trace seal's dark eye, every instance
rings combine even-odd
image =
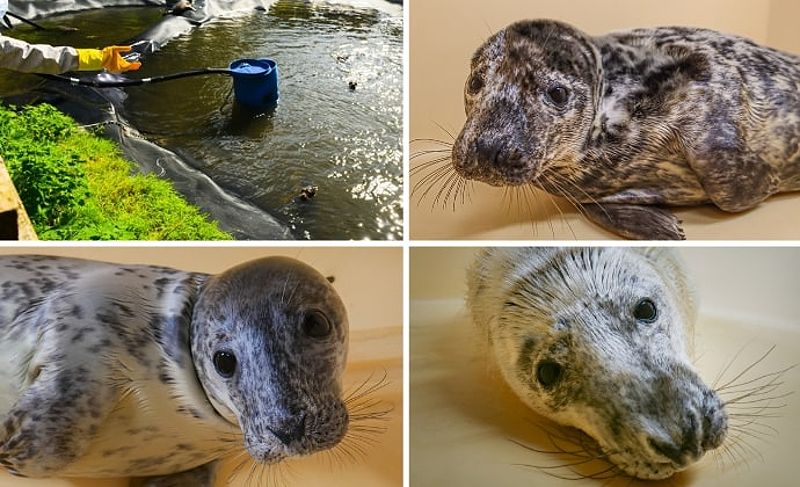
[[[557,85],[550,88],[547,92],[547,97],[551,100],[553,104],[560,107],[566,104],[569,98],[569,91],[564,87],[560,85]]]
[[[329,335],[332,329],[331,323],[323,313],[319,311],[313,311],[306,315],[303,322],[303,330],[305,334],[313,338],[323,338]]]
[[[473,74],[470,78],[468,82],[468,90],[469,94],[474,95],[478,93],[482,89],[483,85],[483,80],[481,76],[477,74]]]
[[[537,380],[543,387],[548,388],[552,387],[561,378],[562,372],[562,367],[558,364],[553,362],[543,361],[537,366]]]
[[[647,298],[640,299],[633,310],[634,317],[639,321],[650,323],[654,322],[657,317],[657,309],[653,301]]]
[[[219,351],[214,354],[213,361],[217,372],[223,377],[227,378],[232,377],[236,369],[237,361],[235,355],[228,351]]]

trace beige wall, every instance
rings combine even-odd
[[[697,285],[703,313],[726,316],[735,314],[740,317],[752,317],[753,324],[772,325],[800,329],[800,315],[795,307],[800,296],[800,248],[684,248],[680,251]],[[477,248],[412,248],[410,254],[410,299],[461,299],[465,293],[465,270],[471,261]]]
[[[767,40],[768,44],[776,48],[786,50],[791,52],[800,53],[800,28],[798,25],[798,19],[800,19],[800,1],[796,0],[772,0],[770,3],[770,13],[768,27],[768,36]]]

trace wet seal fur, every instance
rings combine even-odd
[[[245,263],[214,276],[154,266],[114,264],[45,256],[4,256],[0,258],[0,416],[0,465],[15,475],[34,477],[146,477],[139,485],[155,486],[176,485],[209,486],[213,484],[215,460],[243,448],[258,462],[271,463],[333,447],[344,438],[350,421],[342,396],[341,376],[346,362],[348,323],[344,305],[330,283],[314,269],[289,257],[269,257]]]
[[[677,253],[669,248],[599,248],[489,248],[481,251],[469,271],[467,304],[475,323],[488,336],[489,354],[514,392],[532,409],[551,420],[583,430],[599,444],[607,459],[630,476],[646,479],[664,479],[699,459],[707,451],[721,446],[727,432],[727,416],[719,396],[702,382],[686,353],[696,315],[695,295]],[[651,305],[642,316],[641,303],[648,301]]]
[[[773,194],[800,190],[800,57],[755,44],[747,39],[700,28],[669,27],[627,30],[593,38],[569,25],[548,19],[516,22],[490,37],[474,54],[465,88],[466,122],[452,149],[453,166],[460,176],[499,186],[533,185],[552,194],[567,197],[592,221],[624,237],[638,239],[684,239],[680,222],[666,207],[712,204],[726,212],[748,211]]]

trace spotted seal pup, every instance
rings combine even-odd
[[[460,176],[499,186],[531,185],[571,200],[592,221],[621,236],[638,239],[684,239],[680,222],[666,207],[711,204],[727,212],[739,212],[753,208],[772,194],[800,190],[800,57],[758,45],[746,39],[699,28],[670,27],[628,30],[594,38],[564,23],[548,20],[517,21],[489,38],[474,54],[465,88],[466,122],[451,150],[453,167]]]
[[[663,479],[697,461],[706,451],[719,447],[727,434],[728,417],[719,396],[701,381],[686,352],[696,312],[694,293],[677,253],[668,248],[492,248],[481,251],[468,273],[468,307],[475,322],[488,336],[489,351],[510,388],[534,411],[557,422],[580,429],[596,440],[608,460],[630,476],[646,479]]]
[[[147,477],[143,485],[212,485],[214,460],[243,447],[255,461],[268,464],[334,447],[348,430],[348,414],[341,397],[341,377],[346,361],[348,323],[344,305],[329,282],[311,267],[288,257],[270,257],[241,264],[215,276],[161,267],[117,264],[44,256],[4,256],[0,258],[0,410],[0,464],[13,474],[32,477]]]

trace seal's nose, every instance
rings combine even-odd
[[[305,428],[306,418],[304,413],[298,417],[287,420],[278,426],[274,427],[268,427],[268,430],[278,438],[285,446],[289,446],[294,441],[300,440],[305,434]]]
[[[492,164],[495,166],[503,165],[510,166],[516,166],[520,164],[522,158],[519,151],[513,148],[510,148],[501,140],[490,136],[482,135],[475,141],[475,150],[479,160]]]

